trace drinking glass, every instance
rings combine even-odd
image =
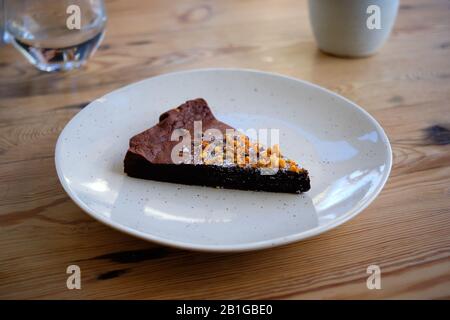
[[[87,59],[92,55],[103,38],[107,18],[103,0],[6,0],[5,6],[7,39],[35,66],[39,69],[47,72],[65,70],[71,70],[77,68],[86,63]]]

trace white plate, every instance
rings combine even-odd
[[[57,142],[55,160],[59,178],[66,192],[82,209],[101,222],[137,237],[176,247],[208,251],[239,251],[260,249],[293,242],[322,233],[339,225],[358,214],[374,200],[388,179],[392,161],[392,153],[388,139],[380,126],[369,114],[352,102],[334,93],[315,85],[289,77],[257,71],[229,69],[204,69],[162,75],[127,86],[94,101],[81,111],[66,125]],[[299,195],[230,190],[174,184],[130,178],[123,173],[123,159],[128,147],[130,137],[156,124],[161,113],[186,101],[198,97],[205,98],[219,119],[237,128],[276,128],[280,130],[280,146],[285,155],[296,160],[310,171],[312,188],[309,192]]]

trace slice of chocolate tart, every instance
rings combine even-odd
[[[147,130],[132,137],[124,161],[124,172],[131,177],[176,183],[233,189],[291,193],[307,192],[310,188],[310,181],[307,170],[303,169],[295,162],[283,156],[280,152],[278,145],[266,148],[260,144],[251,142],[249,138],[228,125],[216,119],[204,98],[188,101],[176,108],[163,113],[159,119],[159,123]]]

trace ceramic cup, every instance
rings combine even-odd
[[[310,20],[314,35],[319,48],[324,52],[339,56],[348,57],[362,57],[372,55],[382,46],[389,36],[392,29],[398,12],[399,0],[309,0],[309,8]]]

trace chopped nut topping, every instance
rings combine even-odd
[[[202,146],[201,159],[204,164],[219,165],[237,165],[241,167],[264,168],[277,168],[298,173],[302,170],[297,163],[290,159],[288,159],[281,155],[279,145],[276,144],[266,149],[259,144],[250,142],[249,138],[242,134],[233,135],[227,134],[222,141],[218,140],[208,141],[202,140]]]

